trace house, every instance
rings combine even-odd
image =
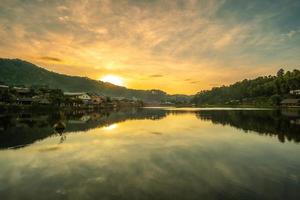
[[[290,122],[291,124],[300,125],[300,119],[293,119],[295,120],[290,120]]]
[[[9,86],[4,85],[0,85],[0,92],[4,91],[8,91],[9,90]]]
[[[291,90],[289,93],[293,95],[300,95],[300,89],[298,90]]]
[[[102,97],[97,95],[90,95],[91,99],[90,103],[93,105],[99,105],[103,103],[104,101],[105,103],[105,98]]]
[[[20,87],[13,87],[14,91],[15,89],[17,93],[22,94],[26,94],[30,92],[30,88]]]
[[[290,107],[296,106],[300,106],[300,99],[284,99],[281,103],[280,102],[281,106]]]
[[[35,96],[31,97],[35,100],[36,103],[37,101],[37,104],[42,105],[49,105],[52,103],[48,100],[49,99],[45,97],[47,96],[43,96],[41,95],[39,96]]]
[[[160,104],[163,106],[174,106],[175,104],[171,102],[167,101]]]
[[[79,106],[79,108],[82,104],[86,105],[90,103],[91,99],[90,95],[86,94],[88,93],[80,92],[64,92],[64,96],[70,99],[73,102],[69,103],[69,104],[73,106]]]
[[[23,105],[31,105],[38,100],[35,100],[37,99],[26,97],[22,98],[18,98],[17,100],[17,103]]]
[[[84,115],[78,119],[72,119],[68,120],[68,123],[71,124],[83,124],[88,122],[91,118],[89,115]]]
[[[81,92],[64,92],[64,95],[68,97],[74,98],[75,99],[79,99],[85,101],[91,100],[91,98],[87,93]]]

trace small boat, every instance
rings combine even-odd
[[[66,124],[62,122],[60,122],[56,123],[53,127],[54,128],[56,132],[61,133],[65,130],[66,126]]]

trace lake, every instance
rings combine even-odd
[[[144,108],[142,109],[130,109],[112,112],[104,112],[96,113],[84,111],[62,112],[41,112],[1,113],[0,118],[0,199],[73,199],[142,199],[239,199],[300,199],[300,110],[238,109],[230,109],[212,108],[208,109],[182,108]]]

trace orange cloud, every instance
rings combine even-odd
[[[252,19],[242,23],[231,16],[223,17],[217,16],[225,5],[225,1],[208,0],[204,2],[191,0],[182,2],[161,0],[150,2],[122,0],[117,3],[109,0],[53,1],[47,3],[42,1],[22,2],[15,0],[3,0],[0,6],[1,15],[0,20],[0,37],[5,39],[0,42],[0,54],[5,57],[16,57],[28,60],[46,67],[57,72],[90,77],[96,79],[107,74],[116,74],[124,79],[129,87],[140,89],[148,89],[157,88],[172,93],[195,93],[202,89],[208,89],[215,85],[228,84],[243,78],[250,78],[262,74],[274,73],[280,65],[293,65],[299,62],[299,57],[295,56],[300,49],[290,41],[297,39],[298,29],[292,30],[283,35],[275,29],[267,29],[264,23],[274,15],[273,13],[261,13]]]

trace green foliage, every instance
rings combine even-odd
[[[0,92],[0,102],[11,103],[15,101],[16,97],[7,90],[7,91]]]
[[[281,67],[281,69],[279,69],[277,73],[277,77],[282,77],[284,75],[284,71]]]
[[[280,100],[284,97],[289,95],[289,91],[292,90],[300,89],[300,71],[295,69],[292,72],[288,71],[282,75],[283,70],[279,70],[278,75],[280,76],[271,76],[259,77],[255,79],[251,80],[246,79],[240,82],[235,83],[229,86],[215,87],[208,91],[202,91],[195,95],[195,96],[192,100],[192,102],[199,105],[220,104],[262,104],[278,105]]]
[[[62,91],[58,89],[54,90],[51,90],[50,94],[49,95],[50,102],[54,105],[60,106],[59,105],[64,102],[65,98],[64,99],[64,95]]]
[[[280,95],[276,94],[274,96],[273,94],[270,98],[272,104],[275,105],[280,105],[280,103],[282,99]]]

